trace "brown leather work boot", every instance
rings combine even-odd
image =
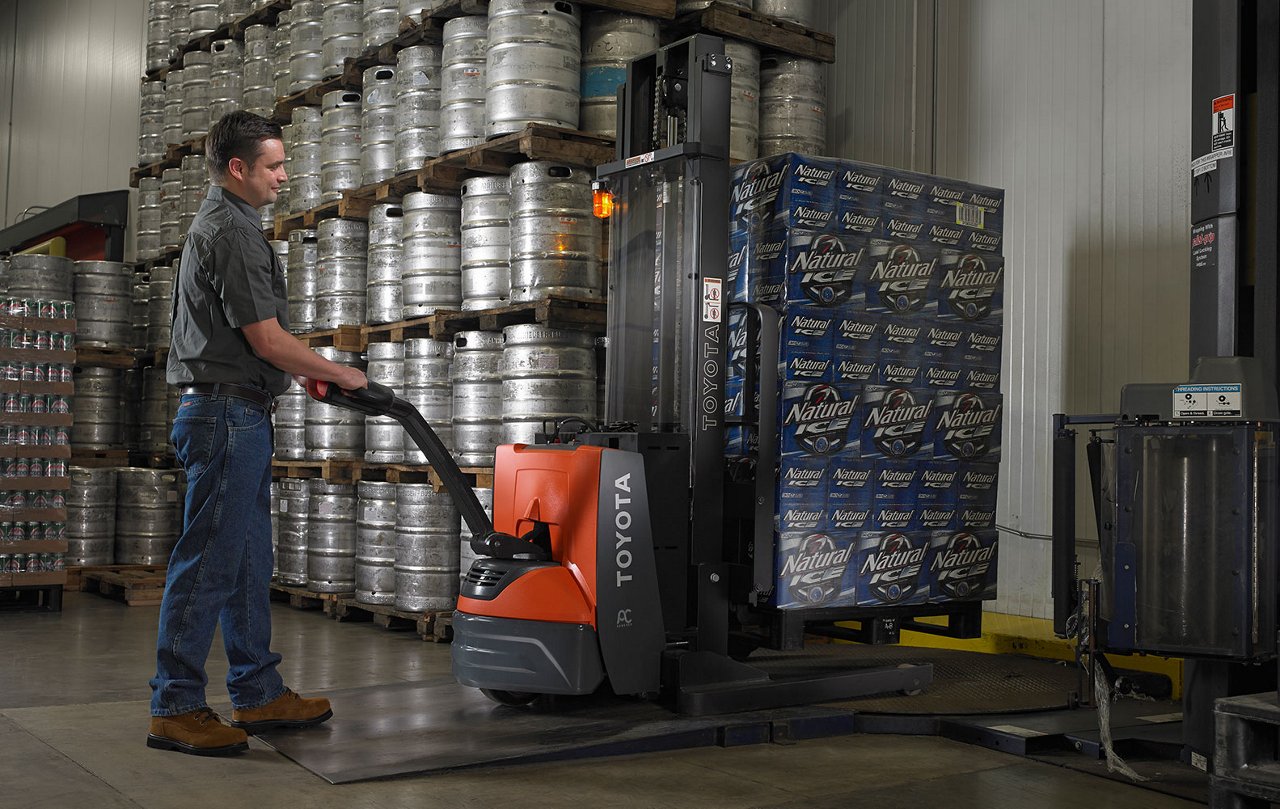
[[[171,716],[155,716],[151,717],[147,746],[153,748],[206,756],[224,756],[239,753],[248,750],[246,731],[227,726],[214,711],[206,707],[192,712]]]
[[[240,728],[251,734],[273,728],[292,728],[305,727],[322,723],[333,716],[330,703],[326,698],[304,698],[287,688],[282,695],[266,705],[250,709],[233,708],[231,725],[235,728]]]

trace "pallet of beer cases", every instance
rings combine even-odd
[[[1003,245],[1004,191],[959,181],[851,161],[786,154],[737,166],[731,196],[730,301],[768,304],[780,313],[777,395],[781,454],[777,492],[774,605],[784,608],[906,605],[995,598],[998,533],[994,526],[1003,403],[1000,390],[1004,270]],[[729,415],[742,415],[745,397],[766,393],[744,390],[746,363],[760,360],[746,345],[745,310],[737,307],[730,317]],[[754,451],[754,431],[736,426],[727,431],[727,453],[744,456]]]

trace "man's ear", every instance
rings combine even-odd
[[[227,173],[238,181],[243,182],[246,174],[247,167],[243,160],[237,157],[232,157],[228,164]]]

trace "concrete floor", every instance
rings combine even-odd
[[[1200,806],[1146,790],[934,737],[854,736],[780,745],[701,749],[576,762],[505,767],[334,787],[255,740],[248,755],[230,759],[204,759],[145,748],[150,676],[153,672],[156,609],[126,606],[92,594],[71,593],[61,615],[0,614],[0,806],[59,809],[68,807],[182,809],[235,805],[362,808],[494,807],[518,800],[522,809],[538,807],[754,807],[819,809],[865,805],[933,805],[956,809],[1106,807],[1115,809]],[[308,694],[363,685],[409,681],[448,670],[448,646],[425,643],[410,634],[381,631],[367,624],[337,623],[278,603],[274,610],[276,649],[284,655],[283,673],[291,687]],[[221,685],[227,667],[217,640],[209,664],[211,704],[225,714],[231,710]]]

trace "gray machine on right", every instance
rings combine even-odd
[[[1195,0],[1193,14],[1190,378],[1165,384],[1129,384],[1121,392],[1120,413],[1054,416],[1054,588],[1056,632],[1078,636],[1090,669],[1115,682],[1105,654],[1149,653],[1184,658],[1182,759],[1213,774],[1213,806],[1253,807],[1280,800],[1280,775],[1260,792],[1241,778],[1247,769],[1260,772],[1258,755],[1280,772],[1276,741],[1280,717],[1275,695],[1280,560],[1280,407],[1277,403],[1277,362],[1280,357],[1280,228],[1280,168],[1280,5],[1266,0]],[[1075,540],[1075,440],[1079,424],[1093,432],[1087,450],[1102,573],[1099,580],[1079,580]],[[1261,692],[1265,697],[1245,697],[1253,722],[1267,726],[1270,743],[1257,745],[1231,716],[1238,697]]]

